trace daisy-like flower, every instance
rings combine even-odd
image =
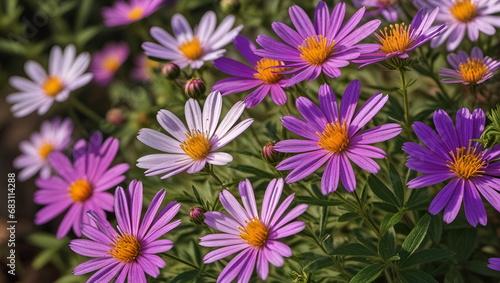
[[[433,118],[437,133],[428,126],[416,121],[413,126],[415,133],[424,144],[424,146],[411,142],[404,144],[403,149],[408,154],[406,166],[411,169],[424,173],[407,184],[409,188],[417,188],[429,186],[452,179],[436,196],[429,207],[429,213],[436,214],[444,209],[444,222],[451,223],[456,217],[463,201],[467,219],[472,226],[486,225],[487,219],[485,208],[481,199],[481,195],[496,209],[500,212],[500,196],[498,189],[500,182],[500,162],[491,162],[500,156],[500,146],[496,146],[490,149],[483,149],[481,145],[473,140],[480,138],[485,126],[485,114],[481,109],[477,109],[471,114],[468,109],[464,108],[458,111],[456,118],[456,128],[446,112],[441,110],[435,112]]]
[[[289,67],[295,69],[284,72],[294,74],[285,86],[290,86],[305,80],[311,81],[317,78],[322,72],[329,77],[339,77],[341,73],[340,68],[348,65],[350,60],[355,59],[361,54],[374,51],[378,48],[372,44],[357,44],[375,31],[380,24],[380,20],[373,20],[354,30],[363,17],[366,8],[359,9],[342,27],[346,7],[345,3],[337,3],[330,16],[329,10],[325,2],[321,1],[316,8],[313,24],[303,9],[298,6],[290,6],[289,13],[297,32],[281,22],[275,22],[271,25],[276,33],[285,43],[280,42],[265,35],[259,35],[257,43],[265,49],[256,50],[257,55],[277,61],[282,61],[286,63],[283,67]]]
[[[149,16],[156,11],[163,2],[163,0],[130,0],[130,3],[121,0],[117,0],[113,7],[106,7],[102,9],[102,15],[106,26],[111,27],[123,25],[127,25],[134,22],[138,21]]]
[[[31,134],[30,141],[24,141],[20,143],[20,148],[23,154],[16,158],[13,163],[15,168],[22,169],[18,176],[20,181],[24,181],[30,178],[40,171],[40,178],[48,178],[51,174],[51,167],[48,160],[48,156],[53,152],[66,150],[71,140],[71,136],[73,129],[73,125],[70,119],[68,118],[62,121],[60,118],[55,118],[51,121],[44,121],[42,124],[39,132]]]
[[[474,46],[469,57],[465,51],[460,51],[456,54],[450,53],[447,57],[448,62],[454,69],[454,70],[446,68],[440,68],[439,76],[450,77],[442,80],[443,83],[461,83],[465,85],[470,85],[479,84],[492,77],[494,72],[499,68],[500,62],[494,60],[487,56],[483,58],[483,54],[480,48]]]
[[[191,28],[185,17],[180,14],[176,14],[172,17],[171,24],[175,38],[160,27],[152,27],[150,31],[152,37],[161,44],[147,42],[143,43],[142,47],[145,51],[146,55],[162,59],[170,60],[181,68],[181,69],[189,65],[192,69],[198,69],[203,65],[205,61],[211,61],[220,57],[224,54],[226,50],[221,48],[231,42],[244,26],[240,25],[232,29],[236,17],[230,15],[223,19],[217,29],[215,29],[217,20],[216,15],[213,11],[208,11],[203,16],[200,21],[199,25],[194,28],[194,34]]]
[[[255,106],[262,101],[269,92],[274,102],[279,105],[285,104],[287,99],[286,95],[282,88],[288,80],[278,73],[284,70],[283,68],[271,68],[273,67],[280,66],[284,64],[283,62],[260,57],[254,54],[256,48],[254,44],[243,35],[239,35],[234,39],[234,44],[238,50],[243,56],[253,67],[253,68],[232,59],[226,58],[219,58],[213,62],[214,66],[221,71],[235,77],[222,80],[218,82],[212,87],[212,91],[219,91],[224,95],[243,91],[258,87],[254,91],[247,96],[244,100],[246,107],[250,108]]]
[[[166,239],[157,239],[179,225],[181,220],[169,223],[179,211],[180,204],[171,202],[155,217],[165,195],[165,190],[159,191],[154,197],[145,214],[141,224],[141,214],[143,202],[143,187],[141,181],[133,180],[130,184],[126,193],[123,188],[118,187],[115,192],[114,210],[118,224],[116,231],[106,219],[94,211],[88,211],[88,217],[94,221],[96,227],[86,224],[82,224],[82,233],[90,239],[75,239],[70,242],[71,249],[78,254],[94,258],[75,267],[73,274],[79,275],[99,270],[86,282],[110,282],[116,276],[116,282],[124,282],[128,276],[128,282],[147,282],[145,273],[156,278],[160,272],[159,268],[163,268],[167,265],[157,254],[170,250],[173,246],[173,241]]]
[[[353,4],[357,7],[375,8],[374,10],[370,10],[366,12],[365,17],[374,17],[380,14],[389,22],[396,22],[398,18],[398,15],[401,11],[401,9],[395,5],[396,0],[353,0]]]
[[[71,227],[77,236],[81,236],[81,223],[89,223],[89,219],[84,213],[91,209],[97,214],[105,216],[104,211],[113,211],[113,195],[105,191],[121,183],[125,178],[124,174],[129,168],[128,164],[122,163],[109,168],[118,150],[119,144],[118,139],[109,137],[101,145],[102,139],[101,133],[97,132],[90,137],[88,144],[84,139],[78,141],[74,146],[73,163],[61,152],[53,152],[49,157],[50,165],[59,176],[52,176],[46,179],[38,178],[35,183],[39,189],[34,195],[35,204],[46,205],[35,215],[35,224],[40,225],[49,221],[65,211],[69,208],[60,225],[57,232],[57,237],[62,238],[68,233]]]
[[[491,258],[489,259],[489,263],[488,267],[495,270],[500,271],[500,258]]]
[[[71,92],[85,85],[91,81],[93,76],[91,73],[84,73],[90,62],[90,55],[86,52],[80,54],[76,57],[76,49],[74,45],[68,45],[63,52],[59,46],[54,46],[51,50],[49,58],[49,71],[48,75],[41,65],[34,61],[27,61],[24,67],[26,73],[31,80],[15,76],[10,78],[9,82],[15,88],[20,91],[7,96],[7,102],[14,104],[11,109],[15,117],[24,117],[37,110],[39,115],[45,114],[53,104],[54,100],[60,102],[66,100]]]
[[[185,106],[185,115],[189,130],[184,125],[178,117],[168,110],[160,110],[156,118],[160,124],[173,138],[151,129],[144,128],[139,131],[138,139],[145,144],[153,148],[168,153],[149,155],[139,158],[137,167],[147,169],[146,176],[165,174],[162,178],[166,178],[186,170],[191,174],[201,171],[207,162],[214,165],[225,165],[232,160],[232,155],[222,152],[214,152],[227,144],[249,127],[254,119],[247,119],[241,122],[231,129],[246,107],[243,101],[237,102],[229,111],[218,126],[222,105],[222,97],[220,92],[212,92],[207,98],[202,112],[198,103],[195,99],[189,99]]]
[[[438,14],[439,8],[435,8],[430,14],[426,9],[419,10],[408,27],[404,23],[392,25],[391,24],[389,30],[387,27],[380,31],[380,35],[375,33],[375,35],[380,43],[378,50],[371,53],[363,54],[352,62],[360,63],[362,67],[366,65],[396,57],[404,59],[409,57],[408,53],[435,37],[442,31],[445,26],[444,24],[438,26],[432,27],[431,26]]]
[[[299,97],[296,101],[297,107],[305,120],[292,116],[285,116],[281,120],[285,128],[307,139],[306,140],[294,139],[279,141],[274,147],[275,151],[291,153],[300,153],[281,162],[275,169],[282,170],[293,170],[285,179],[287,183],[292,183],[302,179],[309,175],[326,163],[326,167],[321,180],[321,188],[324,195],[336,190],[340,179],[344,187],[351,192],[356,189],[356,180],[350,160],[366,171],[376,174],[381,168],[372,158],[380,159],[386,156],[384,151],[369,144],[385,141],[398,135],[401,131],[401,126],[396,123],[381,125],[365,131],[360,131],[380,110],[388,100],[388,96],[377,93],[367,100],[365,104],[354,114],[358,102],[360,90],[359,80],[355,80],[347,86],[343,96],[339,111],[334,93],[327,84],[322,85],[319,90],[320,109],[306,97]]]
[[[94,54],[90,68],[91,72],[94,73],[94,80],[97,84],[102,85],[107,85],[112,79],[116,71],[123,63],[127,58],[129,54],[130,50],[126,43],[110,43],[105,46],[102,50]]]
[[[431,47],[435,48],[441,45],[448,39],[446,46],[448,51],[453,51],[460,45],[466,32],[471,41],[476,41],[479,37],[479,31],[488,35],[492,35],[496,32],[495,27],[500,27],[500,16],[492,16],[500,11],[500,0],[415,0],[414,5],[419,8],[425,8],[432,9],[439,7],[439,13],[436,18],[437,22],[446,24],[446,28],[443,33],[431,41]]]
[[[215,211],[205,212],[205,223],[209,226],[224,233],[206,235],[200,238],[200,245],[208,247],[223,247],[208,253],[204,258],[204,263],[210,263],[239,252],[228,264],[219,275],[217,282],[224,283],[232,282],[234,278],[238,275],[238,282],[249,282],[255,267],[261,279],[266,280],[269,270],[268,262],[280,268],[284,263],[283,257],[288,257],[292,256],[292,250],[286,245],[276,240],[293,235],[305,229],[305,223],[301,221],[289,222],[302,214],[307,209],[307,205],[302,204],[295,207],[288,213],[284,213],[293,201],[294,193],[288,197],[278,206],[283,187],[283,179],[273,179],[269,184],[265,193],[261,210],[259,215],[253,189],[248,179],[239,183],[239,190],[243,207],[229,191],[225,190],[219,194],[221,204],[230,215]]]

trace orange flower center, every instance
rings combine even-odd
[[[284,64],[283,62],[269,59],[265,58],[262,58],[257,64],[257,73],[254,74],[254,77],[263,81],[269,84],[273,84],[280,80],[282,77],[279,73],[284,71],[284,68],[269,68],[271,67],[280,66]]]
[[[197,60],[202,56],[203,50],[199,41],[196,36],[192,39],[193,40],[183,43],[177,47],[182,52],[185,57],[191,60]]]
[[[399,51],[403,51],[407,49],[410,42],[410,34],[409,29],[410,31],[411,24],[406,27],[404,23],[400,24],[390,25],[390,30],[385,26],[384,31],[380,30],[381,35],[375,34],[375,35],[383,46],[379,48],[388,54]]]
[[[71,198],[74,202],[84,202],[88,199],[89,199],[92,194],[93,189],[90,183],[80,178],[76,181],[71,183],[71,184],[68,188],[68,193]]]
[[[113,247],[113,250],[108,250],[108,253],[116,259],[121,261],[125,263],[135,261],[141,250],[141,246],[137,239],[126,232],[121,236],[117,235],[116,238],[117,239],[115,243],[111,243],[110,246]]]
[[[480,175],[485,172],[481,169],[485,162],[482,158],[480,150],[476,152],[476,148],[470,147],[467,150],[464,146],[460,148],[457,148],[456,154],[452,152],[453,160],[449,160],[447,165],[450,169],[450,171],[454,173],[458,176],[463,179],[468,179],[472,177],[482,176]]]
[[[207,135],[197,130],[190,133],[186,133],[187,140],[184,141],[180,146],[184,151],[187,155],[196,160],[203,158],[205,158],[210,151],[211,145]]]
[[[58,77],[54,76],[48,76],[45,80],[42,85],[42,87],[48,97],[55,97],[63,88],[63,86],[61,82]]]
[[[47,159],[48,155],[52,152],[54,148],[53,145],[47,142],[45,142],[39,147],[38,152],[39,150],[39,154],[43,159]]]
[[[458,0],[449,10],[454,17],[459,21],[465,23],[469,22],[474,18],[477,13],[477,9],[476,4],[469,0],[462,1]]]
[[[327,38],[320,35],[317,36],[312,36],[306,38],[301,46],[298,46],[298,48],[301,53],[300,57],[308,62],[312,65],[320,65],[324,63],[331,55],[334,49],[335,40],[329,43]]]
[[[464,80],[465,81],[471,84],[475,84],[476,83],[480,80],[486,75],[487,75],[489,71],[487,67],[481,59],[480,61],[477,57],[472,59],[468,58],[466,63],[460,63],[459,66],[459,70],[461,75]]]
[[[140,7],[134,7],[128,14],[128,19],[132,21],[136,21],[142,18],[143,18],[144,14],[144,8]]]
[[[326,125],[326,129],[321,133],[316,133],[319,137],[318,145],[328,151],[335,153],[339,153],[346,149],[349,143],[348,134],[346,129],[346,125],[345,120],[342,125],[337,121],[333,122],[335,123],[330,123]]]
[[[107,57],[103,62],[103,68],[108,71],[112,72],[116,71],[119,67],[120,66],[120,62],[117,56],[112,56],[114,55]]]
[[[245,221],[247,224],[246,228],[238,227],[241,232],[239,234],[240,237],[249,244],[258,247],[262,246],[266,242],[268,235],[268,231],[266,227],[255,217],[251,219],[250,218],[250,222]]]

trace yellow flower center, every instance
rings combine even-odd
[[[265,58],[262,58],[257,64],[257,73],[254,74],[254,77],[263,81],[269,84],[271,84],[275,83],[281,79],[282,77],[279,73],[284,71],[284,68],[269,68],[271,67],[280,66],[284,64],[283,62],[269,59]]]
[[[149,70],[151,69],[155,69],[159,66],[159,62],[149,59],[146,59],[145,64],[145,68]]]
[[[42,87],[48,97],[55,97],[63,88],[63,86],[61,82],[58,77],[56,77],[48,76],[43,83]]]
[[[144,8],[140,7],[134,7],[128,14],[128,19],[132,21],[136,21],[142,18],[143,18],[144,14]]]
[[[345,149],[346,149],[349,143],[348,134],[346,129],[346,125],[345,120],[342,125],[337,121],[333,122],[335,123],[330,123],[326,125],[326,129],[321,133],[317,133],[320,139],[317,145],[323,148],[334,153],[339,153]]]
[[[298,46],[298,48],[301,53],[300,57],[308,62],[313,65],[320,65],[324,63],[330,56],[334,49],[335,40],[329,43],[327,38],[320,35],[318,36],[314,36],[306,38],[301,46]]]
[[[407,26],[406,27],[404,23],[400,24],[390,25],[390,30],[385,26],[384,31],[380,30],[381,35],[375,34],[375,35],[383,46],[380,49],[389,54],[394,52],[406,50],[410,42],[410,32],[409,32],[411,25]]]
[[[482,173],[484,173],[484,170],[480,170],[485,163],[482,159],[481,152],[478,150],[476,153],[476,148],[469,146],[468,150],[464,147],[458,148],[456,154],[452,152],[453,160],[449,160],[447,165],[450,169],[450,171],[456,174],[461,178],[466,179],[473,177],[481,176]]]
[[[182,52],[185,57],[191,60],[196,60],[200,58],[203,52],[203,50],[199,41],[196,36],[192,39],[193,40],[183,43],[177,47]]]
[[[120,62],[117,56],[110,56],[104,60],[103,63],[103,68],[108,71],[114,72],[115,71],[119,68],[120,64]]]
[[[479,58],[473,58],[472,61],[469,57],[466,63],[460,63],[459,66],[459,70],[464,80],[465,81],[471,84],[475,84],[476,83],[484,77],[489,71],[487,67],[483,62],[484,61],[477,59]]]
[[[111,243],[110,246],[113,247],[113,250],[108,250],[108,253],[116,259],[121,261],[125,263],[128,262],[135,261],[139,254],[141,249],[141,246],[137,239],[126,232],[122,236],[116,235],[117,240],[116,243]]]
[[[186,133],[187,140],[183,142],[180,146],[184,151],[187,155],[196,160],[201,158],[205,158],[210,151],[211,145],[207,135],[197,130],[190,133]]]
[[[93,189],[90,183],[80,178],[76,181],[71,183],[71,184],[68,188],[68,193],[71,198],[74,202],[84,202],[88,199],[89,199],[92,194]]]
[[[239,234],[240,237],[249,244],[258,247],[262,246],[265,243],[268,236],[268,231],[266,227],[255,217],[251,219],[250,218],[250,222],[245,221],[247,224],[246,228],[238,227],[241,232]]]
[[[39,150],[39,154],[43,159],[47,159],[48,155],[52,152],[54,148],[53,145],[47,142],[45,142],[39,147],[38,152]]]
[[[454,17],[459,21],[465,23],[470,22],[475,16],[477,12],[477,9],[476,4],[469,0],[462,1],[458,0],[449,10]]]

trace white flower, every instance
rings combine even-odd
[[[218,124],[222,106],[222,97],[220,92],[211,92],[207,99],[202,112],[197,101],[193,99],[189,99],[185,106],[185,115],[189,130],[184,125],[172,112],[163,109],[158,112],[157,119],[160,124],[173,138],[154,130],[145,128],[139,131],[138,140],[149,146],[168,154],[154,154],[145,156],[138,159],[137,167],[147,169],[146,176],[164,174],[162,180],[185,170],[189,173],[195,173],[203,169],[207,162],[214,165],[225,165],[232,160],[232,155],[222,152],[214,152],[227,144],[249,127],[254,119],[247,119],[241,122],[231,129],[246,107],[243,101],[238,102],[232,107],[219,125]]]
[[[45,179],[51,175],[51,167],[48,160],[49,154],[56,151],[62,151],[66,149],[70,142],[73,129],[73,125],[70,119],[61,120],[60,118],[55,118],[51,121],[44,121],[42,124],[39,132],[32,133],[30,137],[30,141],[24,141],[20,143],[20,148],[23,154],[14,159],[14,167],[22,170],[18,176],[20,181],[24,181],[30,178],[40,171],[40,177]]]
[[[66,100],[70,92],[79,88],[90,82],[93,76],[91,73],[84,73],[88,67],[90,62],[90,55],[86,52],[76,56],[76,49],[74,45],[68,45],[63,52],[59,46],[54,46],[51,51],[49,59],[49,71],[48,75],[41,65],[34,61],[27,61],[24,67],[26,73],[31,80],[24,78],[15,76],[10,78],[10,84],[20,91],[7,96],[7,102],[14,104],[11,109],[15,117],[23,117],[37,110],[39,115],[45,114],[49,109],[55,100],[59,102]]]
[[[153,38],[157,40],[160,44],[148,42],[143,43],[142,46],[148,56],[169,60],[178,65],[181,69],[189,65],[193,69],[197,69],[201,67],[205,61],[211,61],[220,57],[224,54],[226,50],[221,48],[231,42],[244,26],[240,25],[232,29],[236,17],[231,15],[226,17],[215,30],[217,18],[213,11],[208,11],[203,16],[200,21],[199,25],[194,28],[194,34],[191,28],[185,17],[180,14],[176,14],[172,17],[171,24],[175,38],[160,27],[152,27],[150,31]]]

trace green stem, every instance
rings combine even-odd
[[[477,88],[477,84],[470,84],[470,86],[472,97],[473,98],[471,102],[470,109],[472,113],[476,104],[478,93]]]
[[[409,110],[409,103],[407,87],[408,87],[407,82],[405,76],[405,72],[404,68],[399,69],[399,70],[401,82],[401,91],[403,96],[404,102],[405,125],[405,127],[408,133],[408,134],[409,139],[412,131],[411,124],[411,120]]]
[[[220,200],[219,201],[219,196],[222,191],[224,187],[224,183],[215,173],[212,166],[208,164],[207,165],[203,170],[203,171],[207,173],[219,184],[220,188],[219,192],[217,194],[215,199],[213,203],[214,203],[212,207],[212,211],[215,211],[218,204],[219,204]]]
[[[377,226],[374,222],[372,218],[366,213],[363,207],[363,205],[356,191],[353,191],[353,195],[355,196],[356,201],[358,205],[358,209],[360,213],[361,213],[363,217],[370,225],[369,225],[372,229],[377,235],[378,238],[380,239],[382,236]]]
[[[322,76],[321,76],[325,84],[327,84],[331,89],[331,86],[329,82],[329,80],[326,75],[322,72]]]
[[[207,276],[212,278],[217,279],[217,276],[210,274],[205,272],[197,266],[180,258],[176,256],[165,253],[162,253],[167,257],[173,259],[188,266],[193,268],[194,269],[198,270],[203,274]]]
[[[93,120],[97,123],[100,124],[103,119],[103,118],[76,98],[74,96],[70,95],[68,99],[69,102],[72,107],[88,117],[89,118]]]

